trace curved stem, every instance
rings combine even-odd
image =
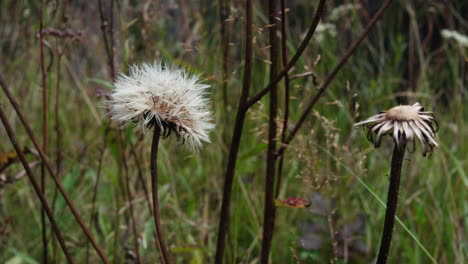
[[[154,129],[151,150],[150,164],[151,176],[152,193],[153,207],[153,213],[156,230],[156,235],[164,263],[168,264],[170,263],[170,259],[166,244],[163,236],[160,221],[158,194],[157,179],[158,181],[157,168],[157,155],[158,151],[159,139],[161,135],[161,128],[155,123]]]
[[[404,140],[399,145],[395,144],[392,157],[391,166],[390,183],[388,192],[387,203],[384,226],[381,239],[381,243],[377,260],[377,264],[384,264],[387,262],[389,250],[391,242],[394,225],[397,206],[399,188],[400,182],[401,170],[406,147],[406,141]]]

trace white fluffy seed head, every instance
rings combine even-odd
[[[202,142],[210,142],[208,134],[214,127],[208,101],[205,97],[206,90],[209,86],[201,83],[198,76],[191,75],[179,68],[158,62],[151,64],[145,64],[131,66],[129,75],[120,74],[114,84],[113,92],[109,103],[113,119],[123,124],[135,123],[144,128],[150,128],[154,125],[158,125],[162,129],[164,137],[173,133],[192,150],[202,146]]]

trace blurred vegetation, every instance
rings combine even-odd
[[[371,263],[376,256],[385,210],[375,195],[385,201],[392,145],[389,139],[377,150],[365,138],[365,132],[352,128],[353,123],[397,104],[419,102],[437,115],[440,127],[437,139],[440,145],[430,158],[423,158],[418,145],[405,161],[397,215],[408,230],[396,224],[389,263],[466,263],[468,251],[467,245],[468,206],[467,199],[468,135],[466,98],[468,77],[468,44],[441,37],[441,29],[454,30],[466,36],[468,32],[468,3],[464,1],[395,0],[375,28],[337,76],[286,153],[280,198],[295,196],[311,200],[309,209],[279,208],[272,250],[272,263]],[[124,139],[119,141],[118,124],[112,123],[110,133],[104,137],[109,121],[105,97],[112,88],[97,1],[45,1],[45,28],[71,32],[71,37],[45,36],[49,104],[48,108],[49,156],[54,163],[61,159],[59,175],[86,222],[90,219],[93,191],[102,150],[104,154],[92,232],[114,263],[132,262],[133,243],[127,200],[123,185],[129,184],[134,195],[133,201],[143,263],[154,263],[158,253],[152,235],[154,228],[137,174],[139,165],[148,187],[150,139],[135,128],[123,128]],[[226,24],[229,40],[227,92],[228,106],[223,101],[220,33],[218,1],[149,1],[116,1],[114,7],[114,49],[117,72],[127,72],[129,64],[158,59],[166,60],[200,74],[211,87],[210,94],[216,127],[211,136],[212,142],[195,154],[189,153],[174,140],[162,140],[159,163],[161,179],[161,214],[167,242],[177,263],[210,263],[214,254],[225,164],[242,80],[244,40],[244,1],[231,1]],[[258,263],[261,242],[268,98],[264,98],[248,114],[237,167],[225,263]],[[1,0],[0,6],[0,69],[38,137],[41,133],[42,118],[41,83],[38,34],[40,2]],[[291,81],[291,123],[298,119],[305,100],[312,95],[383,2],[369,0],[335,1],[329,0],[320,28],[296,66],[290,71],[290,76],[308,72],[312,74]],[[0,263],[39,263],[41,259],[40,205],[20,165],[15,163],[0,173]],[[268,84],[268,24],[263,3],[254,3],[254,67],[252,94]],[[289,54],[294,53],[312,20],[317,1],[287,0],[287,37]],[[85,263],[87,241],[59,195],[54,204],[55,214],[73,255],[81,263]],[[13,110],[1,91],[0,102],[14,126],[22,147],[33,147]],[[13,150],[4,130],[0,125],[0,154],[4,155]],[[56,243],[52,241],[49,245],[50,258],[62,264],[65,259]],[[56,190],[52,181],[48,178],[46,196],[51,204]],[[122,154],[128,163],[131,182],[125,182],[123,177]],[[90,249],[90,263],[99,263],[99,258]],[[109,0],[103,2],[106,17],[110,17]],[[33,153],[28,156],[32,164],[40,159]],[[131,148],[135,150],[139,163],[135,161]],[[35,165],[36,175],[40,175],[40,166]],[[54,108],[57,103],[59,111],[56,119]],[[56,134],[57,119],[61,135]],[[60,95],[56,101],[57,84]],[[57,137],[61,142],[58,150]]]

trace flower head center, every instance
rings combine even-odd
[[[411,121],[418,120],[420,119],[419,114],[418,108],[411,106],[407,105],[403,105],[401,106],[397,106],[392,108],[386,112],[386,114],[387,118],[396,121]]]

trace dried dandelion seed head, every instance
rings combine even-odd
[[[184,70],[160,63],[156,61],[152,64],[132,65],[129,75],[121,74],[115,82],[110,104],[112,119],[124,124],[134,123],[144,128],[150,128],[155,125],[161,127],[163,138],[173,133],[191,148],[201,147],[202,142],[210,142],[208,134],[215,127],[212,123],[212,116],[209,110],[209,102],[204,96],[206,89],[210,86],[202,84],[197,76],[188,74]]]
[[[411,105],[403,105],[397,106],[373,116],[364,121],[355,124],[354,126],[366,125],[368,129],[367,137],[376,147],[380,146],[382,135],[391,134],[396,144],[399,145],[403,140],[415,143],[416,138],[420,141],[423,148],[423,155],[425,155],[432,152],[434,148],[439,146],[435,140],[436,134],[438,129],[438,125],[434,115],[432,112],[425,112],[423,107],[418,103]],[[375,132],[376,137],[372,136]]]

